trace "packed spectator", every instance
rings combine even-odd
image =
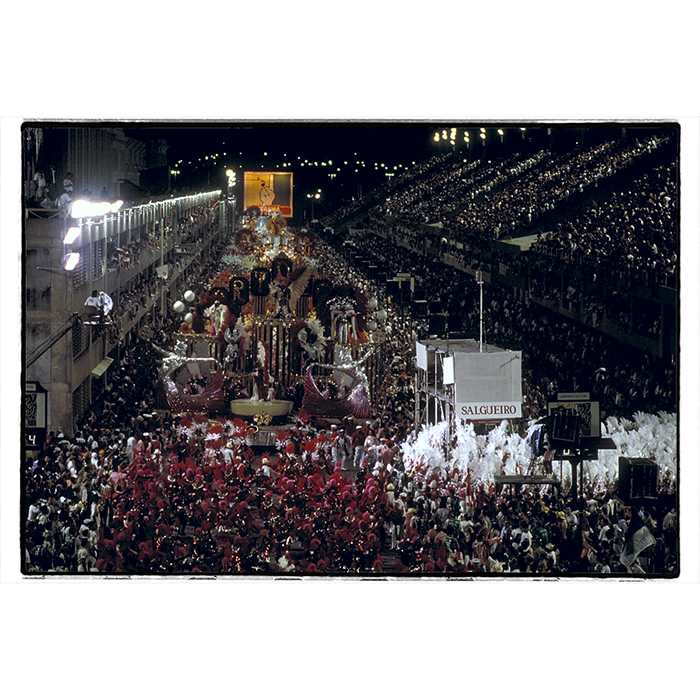
[[[654,273],[659,283],[674,279],[677,274],[679,234],[678,221],[678,196],[677,165],[660,165],[635,180],[625,189],[608,194],[598,202],[594,202],[579,214],[558,224],[554,231],[542,234],[533,246],[533,250],[556,256],[575,262],[611,263],[624,268],[642,270]]]
[[[524,352],[539,395],[551,395],[558,391],[590,391],[600,398],[604,410],[611,415],[631,414],[637,410],[674,410],[676,399],[674,366],[659,366],[650,355],[630,349],[577,322],[569,320],[534,303],[511,288],[490,285],[486,292],[486,337],[489,342],[520,349]],[[471,276],[445,264],[438,263],[431,257],[421,255],[367,232],[359,233],[345,247],[359,249],[374,257],[388,273],[413,272],[420,279],[424,288],[431,290],[431,299],[439,303],[460,326],[452,329],[461,335],[478,333],[478,288]]]

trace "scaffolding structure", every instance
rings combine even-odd
[[[445,361],[452,356],[450,352],[450,343],[459,342],[442,339],[429,339],[417,344],[417,355],[415,383],[415,413],[414,417],[416,428],[424,425],[433,426],[442,421],[448,421],[449,426],[454,423],[455,410],[454,403],[454,378],[450,376],[449,359],[447,370],[447,380],[453,379],[450,383],[445,382]]]
[[[457,417],[481,425],[497,424],[502,420],[518,419],[522,416],[521,407],[522,402],[520,364],[521,355],[519,351],[506,350],[484,343],[482,339],[459,339],[430,338],[416,342],[415,406],[414,421],[416,427],[431,426],[447,420],[452,435]]]

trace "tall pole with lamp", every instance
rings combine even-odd
[[[479,353],[483,352],[483,283],[483,274],[481,270],[478,270],[477,275],[476,281],[479,286]]]
[[[310,223],[314,220],[315,216],[315,210],[314,208],[315,202],[321,200],[321,191],[320,189],[313,193],[306,193],[307,200],[310,200],[311,206],[311,218]]]

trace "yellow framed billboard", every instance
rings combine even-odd
[[[293,217],[293,172],[244,171],[244,210],[253,207],[259,207],[263,213],[278,213],[284,217],[289,218]]]

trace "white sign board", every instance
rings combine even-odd
[[[454,358],[455,390],[455,407],[457,416],[467,420],[479,420],[498,421],[518,418],[522,418],[522,357],[520,351],[479,352],[455,353]]]
[[[419,342],[416,342],[416,364],[417,368],[427,371],[428,367],[427,347]]]
[[[445,356],[443,363],[443,385],[448,386],[454,384],[454,360],[453,356]]]

